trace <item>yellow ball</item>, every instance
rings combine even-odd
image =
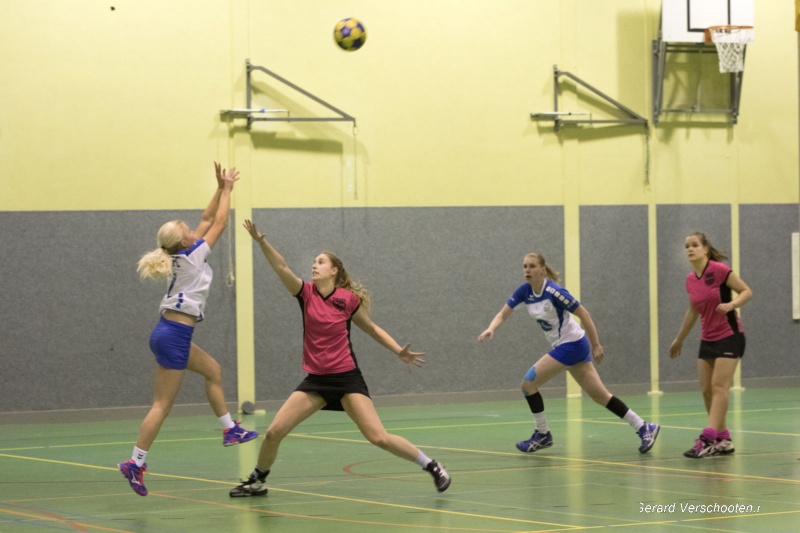
[[[353,18],[346,18],[336,23],[333,34],[336,44],[345,51],[354,51],[360,49],[365,43],[367,36],[366,30],[362,23],[357,19]]]

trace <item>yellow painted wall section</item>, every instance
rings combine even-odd
[[[403,2],[290,0],[144,0],[112,4],[58,2],[50,0],[9,0],[0,4],[0,32],[16,46],[0,46],[0,175],[0,210],[88,210],[202,208],[214,184],[211,160],[231,164],[247,156],[252,180],[247,206],[272,207],[645,204],[655,203],[790,203],[798,202],[797,51],[790,7],[779,0],[756,1],[756,42],[748,47],[740,117],[737,126],[650,125],[649,168],[644,127],[568,127],[555,134],[551,122],[532,122],[529,113],[553,110],[553,64],[575,74],[647,118],[651,118],[651,42],[657,35],[660,1],[620,0],[615,3],[505,0],[408,0]],[[248,133],[242,120],[221,121],[219,109],[245,106],[245,60],[250,58],[357,118],[357,137],[350,123],[256,124]],[[327,110],[256,71],[254,78],[254,106],[284,106],[293,116],[326,114]],[[350,15],[362,19],[369,36],[364,49],[350,53],[337,49],[331,36],[335,22]],[[614,111],[568,84],[560,88],[561,110],[586,111],[605,119]],[[231,150],[231,138],[242,148]]]
[[[5,45],[0,48],[0,125],[0,158],[3,178],[0,182],[0,210],[88,210],[202,208],[215,187],[212,162],[216,158],[227,164],[226,131],[218,119],[218,109],[231,101],[229,73],[230,28],[227,3],[180,0],[167,2],[120,2],[112,12],[110,3],[11,0],[0,5],[0,27]]]

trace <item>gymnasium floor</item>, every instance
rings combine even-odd
[[[437,494],[429,474],[366,443],[345,414],[321,412],[304,423],[285,441],[271,475],[268,497],[231,500],[227,491],[252,470],[260,441],[224,449],[214,416],[172,417],[167,421],[148,458],[150,473],[144,477],[151,495],[143,498],[135,495],[114,465],[129,457],[140,419],[71,423],[67,412],[61,424],[0,424],[0,533],[56,531],[176,533],[181,532],[522,532],[610,530],[629,532],[694,532],[699,531],[800,532],[800,389],[752,389],[732,393],[729,421],[737,451],[731,456],[695,460],[684,458],[681,452],[690,447],[705,419],[699,392],[666,394],[660,397],[622,396],[625,401],[647,419],[662,423],[662,433],[650,454],[638,454],[638,439],[627,425],[587,399],[545,398],[555,446],[530,455],[517,452],[513,443],[531,435],[532,422],[524,401],[378,408],[387,429],[404,436],[446,465],[454,480],[448,492]],[[263,431],[272,413],[245,416],[245,426]],[[652,512],[643,512],[643,505],[663,505]]]

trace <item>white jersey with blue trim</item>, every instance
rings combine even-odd
[[[161,314],[166,310],[173,310],[197,317],[199,322],[204,319],[204,308],[211,284],[213,275],[212,269],[207,262],[207,258],[211,251],[210,246],[201,238],[189,248],[172,255],[172,275],[167,293],[162,300],[160,306]]]
[[[507,300],[507,305],[512,309],[521,304],[525,304],[529,314],[541,327],[547,339],[553,347],[566,343],[577,341],[585,336],[585,332],[570,314],[581,305],[568,291],[551,280],[546,279],[540,294],[536,294],[529,283],[525,283],[515,290],[511,297]]]

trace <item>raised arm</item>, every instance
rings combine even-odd
[[[200,221],[195,231],[195,235],[197,239],[203,238],[206,234],[209,228],[213,225],[218,208],[220,199],[224,188],[224,179],[223,177],[225,173],[222,169],[220,163],[214,162],[216,178],[218,187],[215,193],[207,207],[203,213]]]
[[[205,232],[199,232],[200,226],[195,232],[195,238],[204,238],[208,245],[213,248],[227,225],[232,191],[234,183],[238,180],[238,172],[234,167],[217,175],[219,180],[221,180],[222,185],[222,189],[215,193],[215,198],[219,195],[212,224],[207,228]],[[212,198],[212,204],[215,202]]]
[[[477,340],[482,341],[486,338],[492,340],[494,332],[508,317],[514,310],[506,304],[504,305],[491,322],[488,328],[479,335]]]
[[[604,350],[599,341],[599,336],[595,325],[588,311],[583,305],[579,305],[573,313],[576,317],[580,319],[582,327],[585,331],[590,343],[592,357],[597,364],[601,363],[604,357]]]
[[[281,254],[266,240],[265,234],[259,232],[255,224],[249,220],[244,220],[244,226],[253,239],[258,243],[265,257],[286,288],[293,296],[298,294],[302,286],[302,280],[289,268]]]
[[[678,334],[671,344],[670,349],[670,358],[675,358],[680,355],[682,348],[683,342],[695,324],[699,316],[698,313],[690,301]]]
[[[386,348],[396,355],[405,363],[414,365],[420,367],[426,362],[423,358],[425,352],[414,352],[410,351],[410,344],[401,347],[392,336],[374,323],[362,307],[353,315],[352,320],[356,325],[382,346]]]

